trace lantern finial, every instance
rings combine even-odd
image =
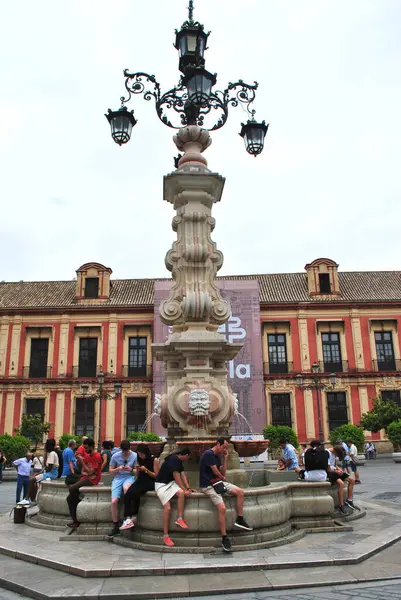
[[[193,24],[193,17],[194,5],[193,0],[189,0],[188,13],[188,20],[190,24]]]

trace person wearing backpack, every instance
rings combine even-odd
[[[303,480],[311,482],[325,482],[327,478],[328,464],[329,455],[319,440],[312,440],[310,443],[310,447],[305,451],[304,458],[304,469],[296,468],[295,470]]]

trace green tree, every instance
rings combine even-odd
[[[131,441],[152,442],[159,442],[162,440],[161,439],[156,433],[152,432],[132,432],[128,437],[127,439]]]
[[[373,405],[372,409],[361,416],[360,425],[363,429],[374,433],[383,429],[387,432],[388,426],[392,423],[401,419],[401,406],[390,400],[383,400],[381,396],[379,396],[373,400]]]
[[[6,433],[6,434],[0,436],[0,447],[3,451],[6,457],[6,465],[11,465],[14,460],[24,457],[29,449],[31,445],[31,441],[26,437],[17,434],[12,436]]]
[[[387,430],[387,434],[389,439],[393,445],[395,452],[399,452],[401,448],[401,420],[390,423]]]
[[[52,428],[52,424],[48,422],[43,422],[41,414],[29,415],[31,414],[23,414],[22,417],[21,424],[19,429],[15,430],[15,433],[24,436],[33,442],[35,452],[39,442],[43,442],[43,437],[48,434],[51,428]]]
[[[359,452],[363,452],[365,439],[364,434],[362,427],[350,424],[346,424],[335,429],[331,431],[329,436],[330,442],[334,445],[336,441],[340,439],[344,441],[351,440],[356,446]]]
[[[78,447],[82,442],[82,436],[68,433],[65,433],[59,438],[58,443],[59,441],[60,450],[62,451],[66,448],[67,448],[69,440],[74,439],[76,442]]]
[[[300,447],[299,446],[298,439],[296,434],[293,429],[287,426],[277,426],[269,425],[264,428],[263,432],[264,438],[270,440],[269,451],[275,459],[278,454],[279,443],[281,439],[285,439],[296,448]]]

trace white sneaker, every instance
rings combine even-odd
[[[134,527],[135,524],[132,519],[128,518],[126,519],[125,519],[123,523],[119,529],[120,529],[120,531],[129,529],[133,527]]]
[[[26,506],[31,504],[32,503],[28,500],[24,499],[17,503],[17,505],[19,505]]]

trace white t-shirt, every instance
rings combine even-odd
[[[328,459],[329,466],[333,469],[337,468],[336,467],[335,460],[335,456],[331,451],[327,449],[328,450],[326,450],[329,456],[329,461]]]
[[[358,454],[357,447],[354,445],[356,444],[351,444],[349,448],[349,452],[351,459],[358,456],[356,455]]]
[[[57,453],[54,451],[53,451],[49,453],[46,458],[46,466],[50,464],[54,465],[53,466],[53,468],[58,468],[59,466],[59,459]]]
[[[319,482],[326,481],[327,477],[327,472],[324,470],[312,470],[310,471],[305,471],[305,481],[314,482]]]
[[[33,460],[33,468],[38,470],[41,469],[42,471],[43,467],[43,461],[42,457],[35,456]]]

